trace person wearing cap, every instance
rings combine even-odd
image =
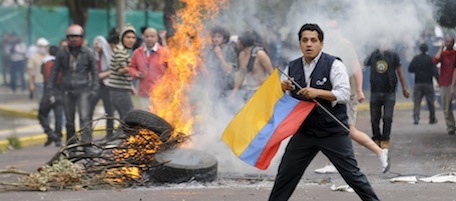
[[[85,128],[82,131],[81,142],[88,142],[92,141],[92,131],[90,126],[86,126],[91,122],[91,100],[98,93],[99,87],[99,78],[96,60],[93,52],[90,48],[83,46],[84,34],[83,28],[80,25],[74,24],[67,27],[66,37],[68,45],[58,52],[52,67],[47,88],[52,89],[56,87],[55,83],[59,73],[61,74],[60,86],[63,94],[62,98],[66,120],[67,144],[72,144],[76,142],[76,138],[72,138],[75,134],[75,113],[78,112],[79,116],[79,124],[81,128]],[[85,152],[90,152],[90,150],[86,148]]]
[[[122,29],[119,35],[120,42],[118,43],[113,51],[112,59],[111,60],[109,70],[109,81],[107,85],[110,91],[109,90],[112,105],[114,110],[118,112],[120,118],[122,119],[127,112],[134,108],[133,101],[132,103],[131,95],[134,90],[132,83],[132,78],[129,73],[130,59],[130,51],[134,45],[136,40],[136,31],[134,27],[127,23]]]
[[[41,99],[43,93],[44,81],[43,76],[41,72],[41,67],[43,63],[44,58],[48,56],[49,41],[44,38],[38,38],[36,42],[37,50],[28,60],[27,62],[27,66],[29,81],[29,90],[31,94],[34,94],[36,99],[39,100]]]

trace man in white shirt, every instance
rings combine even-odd
[[[289,62],[288,74],[300,87],[293,85],[290,80],[284,80],[281,87],[284,91],[289,90],[292,96],[303,101],[315,101],[319,103],[310,113],[297,131],[290,140],[282,159],[274,185],[269,198],[270,201],[281,200],[287,200],[291,197],[305,170],[320,150],[333,163],[349,186],[353,188],[362,200],[379,200],[364,174],[360,172],[354,154],[348,127],[347,104],[350,98],[350,91],[349,78],[344,64],[335,57],[322,52],[324,35],[319,26],[315,24],[304,24],[298,33],[300,48],[304,56]]]

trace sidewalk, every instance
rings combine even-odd
[[[4,120],[0,124],[0,151],[3,151],[9,148],[10,144],[7,138],[17,138],[21,147],[26,147],[38,145],[43,145],[47,138],[47,137],[37,119],[38,113],[38,105],[39,101],[35,99],[33,100],[29,99],[29,95],[24,93],[11,94],[9,88],[0,87],[0,120]],[[104,113],[102,106],[97,106],[94,114],[94,118],[102,117]],[[99,121],[94,129],[105,129],[105,121]],[[65,125],[62,125],[63,129],[62,134],[64,135],[63,139],[64,141],[66,133],[65,130]],[[101,132],[94,132],[94,136],[103,135]],[[76,126],[78,121],[76,120]]]

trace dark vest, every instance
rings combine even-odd
[[[320,107],[316,106],[302,124],[299,131],[309,135],[313,135],[319,137],[323,137],[335,134],[348,134],[348,132]],[[327,90],[332,90],[332,84],[330,81],[330,73],[332,64],[336,58],[336,57],[323,53],[317,63],[315,68],[311,75],[311,80],[310,87]],[[346,104],[337,104],[333,107],[331,107],[331,102],[320,98],[316,98],[317,101],[348,127],[348,123],[347,108]],[[307,86],[304,73],[303,64],[303,59],[302,57],[289,62],[289,70],[288,74],[295,79],[296,82],[303,87]],[[291,91],[291,95],[295,98],[305,101],[314,101],[297,95],[298,87],[296,87],[296,90]]]

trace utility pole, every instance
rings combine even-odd
[[[125,0],[116,0],[116,8],[117,17],[116,19],[118,29],[121,30],[125,23]]]

